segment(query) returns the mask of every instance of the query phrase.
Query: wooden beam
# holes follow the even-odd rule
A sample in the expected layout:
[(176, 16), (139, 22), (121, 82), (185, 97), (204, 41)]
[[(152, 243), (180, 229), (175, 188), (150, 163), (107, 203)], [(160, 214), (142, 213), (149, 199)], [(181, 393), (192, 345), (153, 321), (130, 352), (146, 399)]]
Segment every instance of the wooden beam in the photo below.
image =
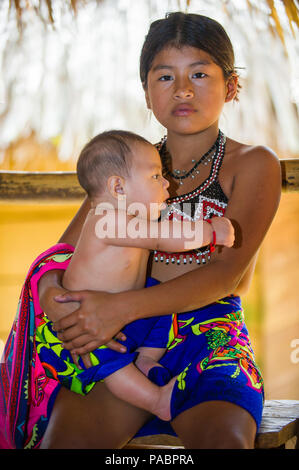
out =
[(63, 201), (82, 200), (85, 194), (78, 182), (76, 172), (33, 172), (11, 171), (0, 171), (0, 200), (13, 201), (28, 201), (32, 200), (49, 201)]
[(282, 190), (289, 192), (299, 192), (299, 159), (281, 159), (280, 162), (281, 166), (282, 178)]
[[(82, 200), (85, 194), (78, 182), (77, 177), (75, 172), (34, 172), (10, 171), (0, 170), (0, 200), (11, 201), (28, 201), (32, 200), (49, 201), (69, 201)], [(286, 159), (280, 160), (282, 172), (282, 190), (288, 192), (299, 192), (299, 159)]]

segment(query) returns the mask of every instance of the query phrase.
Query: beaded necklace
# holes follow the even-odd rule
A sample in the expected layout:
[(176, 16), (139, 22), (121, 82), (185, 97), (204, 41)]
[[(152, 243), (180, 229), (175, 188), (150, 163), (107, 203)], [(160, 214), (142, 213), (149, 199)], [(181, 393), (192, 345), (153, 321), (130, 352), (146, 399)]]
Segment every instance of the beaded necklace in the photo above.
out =
[[(192, 191), (188, 193), (170, 198), (167, 201), (168, 207), (163, 216), (169, 219), (176, 218), (194, 221), (200, 218), (206, 220), (213, 216), (223, 216), (227, 205), (227, 199), (220, 186), (217, 178), (225, 151), (226, 136), (220, 131), (216, 143), (216, 150), (209, 176), (196, 188)], [(171, 253), (154, 251), (154, 261), (165, 261), (166, 264), (181, 264), (181, 258), (184, 264), (187, 264), (187, 258), (189, 258), (189, 263), (196, 261), (197, 264), (205, 263), (210, 260), (211, 254), (210, 245), (199, 249), (188, 252), (181, 253)], [(193, 206), (192, 213), (187, 214), (183, 207), (186, 202)], [(165, 139), (163, 138), (156, 146), (160, 152)]]
[(201, 172), (197, 167), (201, 164), (206, 165), (214, 159), (216, 155), (216, 151), (221, 135), (220, 129), (216, 140), (213, 144), (210, 149), (201, 156), (197, 162), (195, 159), (190, 160), (193, 166), (189, 171), (185, 170), (173, 169), (173, 172), (169, 168), (169, 164), (171, 161), (171, 156), (166, 147), (167, 136), (163, 137), (158, 145), (158, 149), (160, 153), (163, 166), (163, 176), (170, 176), (175, 179), (178, 180), (180, 185), (183, 185), (184, 180), (189, 177), (193, 179), (195, 178), (194, 171), (197, 176)]

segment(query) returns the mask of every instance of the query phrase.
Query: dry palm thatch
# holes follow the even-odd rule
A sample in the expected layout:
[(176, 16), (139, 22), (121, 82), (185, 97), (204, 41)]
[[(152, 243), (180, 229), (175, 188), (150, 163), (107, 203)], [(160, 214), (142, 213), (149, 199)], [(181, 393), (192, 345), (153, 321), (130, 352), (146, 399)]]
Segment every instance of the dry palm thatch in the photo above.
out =
[[(269, 21), (268, 26), (273, 34), (278, 34), (282, 42), (284, 43), (284, 29), (281, 23), (279, 10), (283, 10), (288, 19), (288, 23), (291, 31), (295, 36), (295, 29), (299, 27), (299, 11), (298, 0), (278, 0), (278, 3), (273, 0), (261, 0), (257, 2), (254, 0), (246, 0), (247, 5), (249, 10), (253, 12), (262, 9), (266, 9), (269, 17)], [(15, 9), (17, 20), (19, 28), (22, 29), (22, 22), (24, 11), (29, 9), (33, 9), (39, 17), (45, 20), (44, 15), (44, 11), (47, 11), (47, 21), (51, 24), (55, 25), (55, 20), (53, 12), (54, 3), (58, 0), (9, 0), (9, 6), (10, 10)], [(65, 5), (76, 14), (79, 8), (83, 6), (88, 2), (100, 3), (104, 0), (64, 0)], [(184, 0), (186, 11), (190, 6), (191, 4), (196, 2), (196, 0)], [(230, 3), (234, 3), (235, 0), (220, 0), (224, 7), (229, 6)], [(181, 0), (177, 0), (179, 10), (183, 7)]]
[[(298, 29), (299, 25), (299, 8), (296, 0), (280, 0), (283, 6), (286, 14), (288, 18), (290, 29), (295, 37), (295, 33), (293, 23)], [(274, 0), (265, 0), (269, 7), (271, 17), (274, 21), (277, 33), (278, 33), (280, 38), (284, 43), (284, 38), (283, 29), (280, 22), (279, 16), (277, 10), (275, 6)], [(250, 1), (248, 0), (247, 1), (250, 7)]]
[[(183, 10), (209, 16), (221, 22), (232, 39), (236, 54), (236, 65), (240, 67), (242, 90), (239, 103), (226, 104), (221, 128), (231, 137), (246, 143), (270, 145), (283, 158), (299, 155), (299, 134), (298, 117), (299, 103), (298, 42), (294, 38), (298, 31), (298, 2), (277, 0), (54, 0), (0, 0), (0, 29), (3, 34), (0, 44), (0, 65), (2, 72), (0, 79), (0, 166), (4, 169), (24, 169), (29, 159), (32, 164), (31, 169), (39, 165), (32, 149), (29, 156), (24, 157), (24, 138), (30, 149), (35, 139), (40, 144), (47, 142), (52, 145), (63, 165), (76, 157), (86, 141), (100, 131), (111, 128), (127, 128), (143, 135), (153, 142), (157, 141), (165, 131), (149, 116), (145, 106), (143, 92), (138, 79), (138, 59), (145, 32), (150, 22), (165, 15), (167, 11)], [(49, 154), (40, 147), (39, 151), (49, 161)], [(23, 34), (18, 33), (17, 21)], [(7, 17), (8, 7), (11, 14)]]
[[(47, 19), (49, 23), (54, 24), (55, 22), (53, 11), (53, 7), (55, 0), (36, 0), (38, 1), (30, 0), (9, 0), (9, 7), (10, 11), (15, 9), (18, 25), (22, 29), (24, 11), (29, 10), (34, 10), (40, 18), (44, 19), (44, 10), (46, 10), (48, 15)], [(79, 7), (85, 4), (89, 0), (65, 0), (66, 6), (76, 14)], [(96, 3), (99, 3), (103, 0), (92, 0)]]

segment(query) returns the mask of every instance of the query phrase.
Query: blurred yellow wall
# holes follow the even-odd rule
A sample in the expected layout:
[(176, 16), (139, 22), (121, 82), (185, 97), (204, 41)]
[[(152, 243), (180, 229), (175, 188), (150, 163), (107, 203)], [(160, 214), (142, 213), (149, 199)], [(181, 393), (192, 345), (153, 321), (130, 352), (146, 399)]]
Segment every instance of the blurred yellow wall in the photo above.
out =
[[(247, 324), (255, 351), (265, 379), (267, 398), (299, 399), (299, 363), (292, 362), (292, 351), (291, 342), (299, 336), (299, 243), (299, 194), (283, 194), (277, 215), (263, 244), (250, 292), (244, 299), (244, 304)], [(26, 273), (32, 262), (40, 253), (55, 244), (76, 212), (79, 204), (2, 204), (0, 206), (0, 290), (1, 302), (0, 325), (0, 339), (5, 342), (15, 314), (20, 292)]]
[(299, 349), (295, 350), (294, 343), (297, 338), (299, 348), (299, 216), (299, 193), (288, 193), (282, 195), (279, 209), (261, 248), (254, 278), (249, 293), (244, 299), (245, 312), (248, 326), (258, 361), (263, 373), (265, 382), (266, 398), (271, 399), (299, 399)]
[(18, 300), (23, 282), (29, 267), (37, 256), (48, 248), (56, 243), (64, 231), (66, 227), (78, 209), (78, 204), (16, 204), (10, 203), (8, 204), (0, 204), (0, 297), (2, 300), (1, 304), (0, 323), (0, 337), (2, 340), (6, 338), (15, 314)]

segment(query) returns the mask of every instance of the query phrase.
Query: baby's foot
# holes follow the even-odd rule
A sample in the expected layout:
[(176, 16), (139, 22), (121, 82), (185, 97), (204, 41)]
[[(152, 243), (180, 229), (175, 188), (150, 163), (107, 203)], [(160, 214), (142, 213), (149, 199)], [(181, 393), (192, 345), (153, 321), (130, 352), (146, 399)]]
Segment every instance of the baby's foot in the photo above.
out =
[(147, 356), (141, 354), (140, 353), (135, 362), (136, 367), (145, 375), (147, 376), (149, 375), (149, 371), (154, 367), (164, 367), (158, 363), (151, 358)]
[(171, 399), (173, 388), (174, 388), (177, 377), (175, 377), (170, 380), (168, 384), (162, 387), (160, 387), (160, 390), (159, 397), (155, 406), (152, 412), (154, 414), (162, 420), (166, 421), (170, 421), (171, 419)]
[(168, 369), (165, 368), (160, 366), (158, 367), (155, 366), (150, 369), (148, 375), (149, 380), (155, 384), (161, 387), (167, 384), (171, 380), (172, 376)]

